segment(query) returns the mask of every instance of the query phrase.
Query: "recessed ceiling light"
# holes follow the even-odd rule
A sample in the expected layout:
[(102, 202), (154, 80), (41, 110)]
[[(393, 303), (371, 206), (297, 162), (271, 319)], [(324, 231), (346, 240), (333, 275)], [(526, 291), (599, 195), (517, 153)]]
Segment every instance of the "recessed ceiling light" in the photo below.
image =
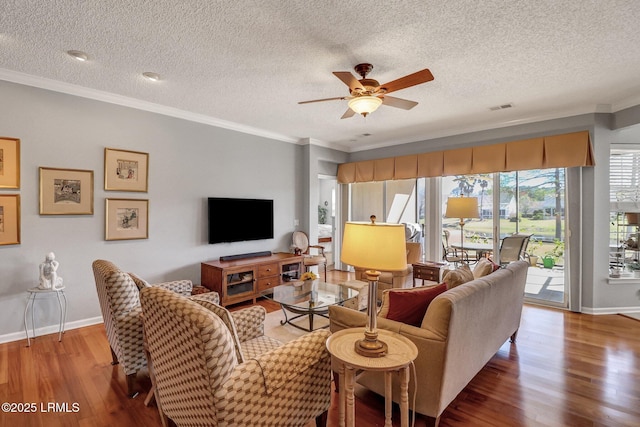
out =
[(159, 81), (161, 78), (159, 74), (152, 72), (144, 72), (143, 71), (142, 76), (148, 80), (155, 82)]
[(88, 59), (88, 55), (84, 52), (76, 50), (70, 50), (66, 53), (75, 59), (81, 62), (87, 61)]

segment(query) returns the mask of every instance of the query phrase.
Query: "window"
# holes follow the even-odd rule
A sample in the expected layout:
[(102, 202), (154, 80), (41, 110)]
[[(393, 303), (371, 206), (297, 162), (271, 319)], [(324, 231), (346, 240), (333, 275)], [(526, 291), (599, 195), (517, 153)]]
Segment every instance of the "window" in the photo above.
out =
[[(417, 179), (407, 179), (405, 180), (394, 180), (375, 182), (356, 183), (350, 184), (350, 207), (349, 220), (354, 221), (369, 221), (370, 215), (375, 215), (378, 222), (399, 223), (406, 223), (408, 240), (422, 242), (422, 222), (419, 218), (420, 214), (417, 205)], [(424, 199), (424, 191), (422, 197)]]
[(640, 221), (638, 221), (640, 210), (640, 149), (612, 149), (610, 153), (610, 196), (609, 263), (610, 277), (631, 277), (640, 275), (640, 265), (639, 258), (640, 250), (638, 242)]

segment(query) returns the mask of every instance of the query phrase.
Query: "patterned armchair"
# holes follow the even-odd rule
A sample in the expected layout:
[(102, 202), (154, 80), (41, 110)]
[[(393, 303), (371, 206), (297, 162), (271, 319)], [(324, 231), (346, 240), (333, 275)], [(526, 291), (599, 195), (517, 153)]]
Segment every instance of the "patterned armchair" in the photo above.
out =
[(200, 305), (217, 315), (223, 322), (229, 331), (231, 335), (238, 363), (242, 363), (283, 345), (280, 341), (264, 335), (264, 323), (266, 316), (266, 311), (264, 307), (260, 306), (254, 306), (236, 311), (230, 312), (225, 308), (213, 302), (199, 299), (192, 299)]
[[(218, 426), (304, 426), (315, 417), (317, 425), (326, 425), (326, 417), (330, 402), (330, 357), (325, 345), (329, 332), (325, 330), (315, 331), (284, 345), (252, 357), (247, 347), (240, 345), (244, 362), (238, 359), (238, 343), (224, 321), (204, 306), (213, 307), (205, 302), (199, 304), (160, 288), (151, 287), (140, 291), (148, 348), (151, 355), (157, 396), (164, 414), (179, 426), (213, 425)], [(238, 339), (247, 328), (239, 325), (251, 315), (232, 317), (236, 322)]]
[[(92, 265), (96, 284), (99, 301), (113, 360), (112, 364), (120, 364), (127, 378), (127, 392), (130, 397), (134, 397), (138, 394), (135, 390), (135, 383), (137, 371), (146, 366), (147, 362), (143, 344), (143, 331), (138, 286), (143, 287), (152, 286), (133, 275), (122, 271), (111, 262), (103, 260), (95, 260)], [(192, 284), (190, 280), (181, 280), (153, 285), (153, 286), (168, 289), (186, 296), (191, 294)], [(219, 295), (215, 292), (194, 297), (219, 302)]]

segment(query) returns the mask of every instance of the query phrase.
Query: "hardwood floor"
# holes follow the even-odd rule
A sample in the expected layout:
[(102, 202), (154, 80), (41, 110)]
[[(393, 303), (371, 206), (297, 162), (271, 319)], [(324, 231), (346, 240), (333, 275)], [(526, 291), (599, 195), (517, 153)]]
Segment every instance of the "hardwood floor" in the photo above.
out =
[[(507, 342), (446, 410), (441, 417), (441, 426), (640, 426), (640, 321), (619, 315), (590, 316), (534, 306), (525, 306), (517, 343), (513, 345)], [(67, 332), (59, 344), (56, 334), (38, 337), (28, 349), (25, 340), (0, 345), (0, 403), (35, 403), (35, 413), (14, 413), (0, 412), (0, 426), (161, 426), (155, 405), (145, 407), (143, 402), (150, 384), (146, 372), (139, 375), (141, 394), (135, 399), (127, 399), (125, 377), (119, 366), (111, 366), (111, 357), (103, 325), (96, 325)], [(356, 418), (358, 427), (380, 426), (384, 424), (383, 399), (359, 387), (357, 394)], [(337, 426), (337, 399), (334, 392), (328, 426)], [(346, 278), (346, 272), (329, 272), (329, 282)], [(258, 302), (270, 311), (279, 308), (276, 304), (262, 300)], [(398, 410), (394, 407), (394, 426), (399, 425)], [(425, 422), (418, 417), (415, 426), (424, 426)], [(58, 404), (58, 408), (48, 407), (49, 403)]]

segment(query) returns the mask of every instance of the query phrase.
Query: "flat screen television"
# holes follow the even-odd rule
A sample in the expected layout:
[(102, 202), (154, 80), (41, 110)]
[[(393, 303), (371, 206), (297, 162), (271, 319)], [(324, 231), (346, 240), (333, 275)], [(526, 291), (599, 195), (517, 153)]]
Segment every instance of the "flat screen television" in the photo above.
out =
[(209, 244), (255, 240), (270, 239), (274, 237), (273, 218), (273, 200), (261, 199), (226, 198), (213, 198), (208, 198), (208, 236)]

